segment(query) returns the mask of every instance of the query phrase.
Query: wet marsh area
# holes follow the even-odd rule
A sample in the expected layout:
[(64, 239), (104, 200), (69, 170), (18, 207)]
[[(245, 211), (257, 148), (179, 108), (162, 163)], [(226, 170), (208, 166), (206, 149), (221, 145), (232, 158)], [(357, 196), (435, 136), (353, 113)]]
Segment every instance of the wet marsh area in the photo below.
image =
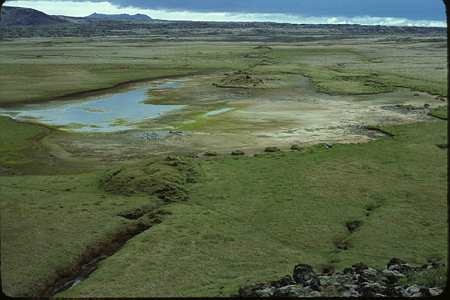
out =
[[(101, 100), (89, 100), (79, 103), (75, 109), (73, 102), (58, 104), (58, 108), (43, 110), (39, 109), (22, 112), (14, 117), (35, 116), (42, 112), (50, 114), (56, 119), (45, 120), (45, 116), (35, 121), (50, 125), (60, 121), (58, 125), (70, 123), (61, 129), (72, 133), (73, 139), (67, 139), (65, 134), (47, 138), (47, 142), (56, 144), (76, 156), (80, 155), (109, 157), (113, 160), (134, 157), (142, 157), (143, 153), (202, 152), (210, 150), (226, 153), (239, 148), (253, 154), (273, 144), (288, 149), (292, 144), (307, 145), (322, 143), (355, 143), (368, 142), (375, 137), (367, 130), (362, 129), (367, 126), (408, 123), (432, 119), (427, 114), (430, 110), (443, 104), (435, 96), (425, 93), (418, 94), (410, 89), (399, 88), (392, 92), (369, 95), (331, 95), (318, 92), (307, 77), (299, 74), (286, 74), (273, 77), (265, 75), (260, 76), (278, 82), (271, 87), (249, 88), (219, 88), (213, 84), (225, 76), (219, 73), (206, 76), (191, 76), (161, 83), (147, 83), (155, 88), (139, 85), (128, 91), (105, 97)], [(83, 110), (83, 113), (74, 114), (74, 109)], [(411, 105), (415, 110), (401, 110)], [(59, 109), (65, 113), (54, 113)], [(135, 99), (128, 102), (127, 97)]]

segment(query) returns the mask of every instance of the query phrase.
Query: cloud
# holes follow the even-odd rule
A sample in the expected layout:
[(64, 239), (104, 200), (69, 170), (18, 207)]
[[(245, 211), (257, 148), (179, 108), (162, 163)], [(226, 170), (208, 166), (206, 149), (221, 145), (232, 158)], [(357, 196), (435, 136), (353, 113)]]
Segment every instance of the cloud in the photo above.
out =
[[(100, 2), (107, 1), (114, 5), (121, 7), (133, 7), (146, 9), (180, 11), (207, 12), (255, 13), (269, 13), (298, 14), (306, 16), (341, 16), (352, 17), (366, 15), (377, 17), (392, 17), (416, 20), (426, 19), (427, 20), (438, 20), (443, 21), (445, 18), (445, 8), (442, 0), (71, 0), (81, 2)], [(26, 0), (34, 2), (36, 0)]]
[(94, 12), (110, 14), (125, 13), (133, 14), (140, 13), (146, 14), (155, 19), (174, 20), (217, 21), (235, 21), (258, 22), (271, 22), (301, 24), (350, 24), (373, 25), (406, 26), (446, 27), (446, 22), (437, 20), (412, 20), (407, 18), (389, 17), (357, 16), (352, 17), (340, 16), (305, 16), (300, 14), (288, 13), (256, 13), (234, 12), (204, 12), (185, 10), (153, 9), (128, 6), (121, 6), (116, 4), (112, 4), (111, 1), (57, 1), (43, 0), (31, 1), (21, 0), (19, 1), (8, 1), (7, 5), (33, 8), (49, 14), (57, 15), (80, 16), (86, 16)]

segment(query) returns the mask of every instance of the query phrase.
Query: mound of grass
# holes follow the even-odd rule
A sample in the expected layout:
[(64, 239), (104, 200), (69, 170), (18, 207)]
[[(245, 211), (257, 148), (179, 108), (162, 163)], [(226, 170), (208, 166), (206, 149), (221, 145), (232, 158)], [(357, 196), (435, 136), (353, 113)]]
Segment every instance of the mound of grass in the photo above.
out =
[(446, 106), (440, 106), (440, 107), (432, 109), (432, 110), (430, 113), (430, 115), (443, 120), (447, 120), (448, 118), (448, 107)]
[(318, 68), (305, 65), (301, 67), (301, 72), (306, 76), (311, 78), (312, 82), (318, 91), (330, 94), (345, 95), (352, 95), (375, 94), (393, 91), (393, 87), (386, 85), (378, 80), (376, 74), (361, 73), (361, 71), (353, 71), (342, 69), (338, 69), (334, 67), (324, 67)]
[(187, 158), (173, 157), (168, 157), (164, 160), (159, 160), (139, 163), (139, 165), (122, 167), (108, 171), (100, 181), (104, 190), (110, 193), (121, 195), (146, 194), (151, 196), (155, 195), (162, 200), (166, 202), (183, 201), (188, 199), (187, 192), (185, 186), (186, 183), (193, 182), (196, 172), (192, 164)]
[(30, 160), (27, 157), (36, 145), (34, 142), (49, 131), (47, 128), (35, 125), (17, 122), (9, 118), (0, 116), (0, 164), (7, 164), (7, 165), (23, 163)]
[(49, 153), (47, 149), (42, 144), (42, 139), (48, 135), (53, 133), (53, 130), (44, 126), (35, 124), (18, 122), (7, 117), (0, 116), (0, 175), (9, 174), (24, 174), (41, 173), (47, 171), (51, 172), (58, 170), (63, 171), (68, 165), (68, 163), (63, 163), (57, 158)]
[(248, 72), (242, 71), (240, 70), (227, 75), (225, 78), (224, 78), (218, 82), (213, 84), (213, 85), (217, 87), (228, 88), (258, 88), (265, 87), (265, 81)]

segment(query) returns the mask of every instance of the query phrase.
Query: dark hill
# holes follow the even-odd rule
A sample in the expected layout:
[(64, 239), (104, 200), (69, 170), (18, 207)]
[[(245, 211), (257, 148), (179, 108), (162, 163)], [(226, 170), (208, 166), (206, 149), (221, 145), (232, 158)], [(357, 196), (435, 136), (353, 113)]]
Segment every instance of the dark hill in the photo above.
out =
[(48, 25), (64, 23), (66, 22), (60, 18), (55, 16), (51, 16), (39, 11), (33, 9), (27, 8), (14, 7), (4, 6), (1, 10), (1, 14), (0, 25), (7, 26), (16, 26), (39, 25)]
[(153, 21), (151, 20), (153, 19), (146, 15), (142, 14), (128, 15), (130, 14), (102, 14), (94, 13), (86, 17), (87, 19), (94, 20), (99, 20), (118, 21)]

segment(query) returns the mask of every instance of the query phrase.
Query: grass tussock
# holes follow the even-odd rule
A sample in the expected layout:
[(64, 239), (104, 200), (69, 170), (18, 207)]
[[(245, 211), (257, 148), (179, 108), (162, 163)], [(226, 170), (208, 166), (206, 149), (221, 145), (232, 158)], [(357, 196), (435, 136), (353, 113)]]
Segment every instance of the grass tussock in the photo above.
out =
[(142, 193), (149, 195), (155, 195), (162, 200), (168, 202), (184, 201), (188, 199), (188, 195), (184, 184), (195, 181), (196, 172), (191, 161), (186, 158), (174, 157), (168, 157), (164, 160), (151, 161), (141, 163), (135, 166), (127, 166), (114, 169), (107, 172), (100, 181), (101, 185), (107, 192), (120, 195), (130, 195)]

